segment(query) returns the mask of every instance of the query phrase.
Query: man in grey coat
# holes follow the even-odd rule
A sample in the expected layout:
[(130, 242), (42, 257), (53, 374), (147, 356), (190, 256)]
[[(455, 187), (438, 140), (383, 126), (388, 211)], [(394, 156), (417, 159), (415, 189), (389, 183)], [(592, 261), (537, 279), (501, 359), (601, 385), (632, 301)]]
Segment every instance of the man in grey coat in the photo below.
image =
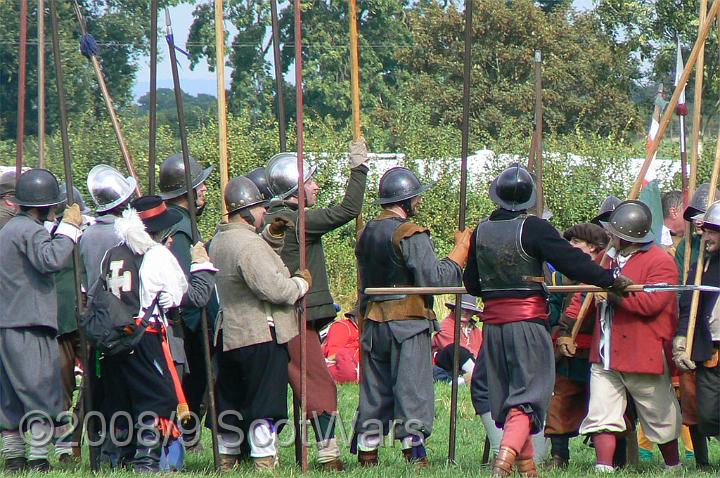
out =
[[(411, 295), (371, 296), (362, 294), (360, 310), (364, 323), (361, 339), (363, 372), (360, 388), (359, 412), (356, 426), (358, 457), (361, 466), (373, 466), (378, 464), (378, 449), (382, 439), (394, 426), (394, 437), (402, 442), (403, 455), (408, 462), (424, 467), (429, 465), (423, 441), (431, 434), (434, 415), (434, 394), (431, 349), (431, 332), (440, 330), (433, 311), (432, 296)], [(408, 220), (416, 214), (421, 201), (421, 194), (430, 187), (421, 184), (415, 175), (407, 168), (397, 167), (387, 171), (379, 182), (379, 202), (384, 210), (379, 217), (368, 222), (358, 241), (356, 252), (363, 291), (369, 287), (418, 286), (454, 286), (460, 283), (462, 271), (467, 259), (469, 231), (456, 233), (454, 248), (446, 258), (437, 259), (428, 230)]]
[[(18, 473), (27, 467), (39, 471), (49, 471), (47, 437), (51, 430), (51, 422), (63, 411), (62, 388), (60, 378), (59, 350), (57, 340), (57, 302), (53, 273), (61, 270), (69, 265), (73, 249), (81, 234), (82, 217), (77, 203), (66, 209), (63, 219), (52, 237), (43, 226), (43, 221), (51, 219), (56, 205), (63, 201), (56, 178), (48, 170), (34, 169), (21, 175), (13, 202), (20, 206), (20, 211), (0, 232), (0, 302), (4, 305), (0, 310), (0, 430), (3, 440), (2, 453), (5, 459), (5, 471)], [(22, 426), (26, 424), (30, 414), (38, 418), (32, 422), (29, 455), (26, 460)]]

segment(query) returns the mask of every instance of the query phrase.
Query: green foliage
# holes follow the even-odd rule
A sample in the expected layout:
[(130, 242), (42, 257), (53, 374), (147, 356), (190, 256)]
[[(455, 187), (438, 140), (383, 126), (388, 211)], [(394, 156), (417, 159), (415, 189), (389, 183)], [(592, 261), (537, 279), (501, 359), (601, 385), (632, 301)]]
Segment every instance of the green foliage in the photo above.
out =
[[(215, 97), (201, 93), (195, 96), (182, 92), (184, 110), (186, 127), (190, 131), (196, 130), (206, 124), (209, 118), (217, 117), (217, 101)], [(175, 101), (174, 90), (167, 88), (157, 88), (157, 124), (163, 126), (167, 126), (173, 133), (177, 137), (179, 137), (177, 113), (177, 109)], [(149, 92), (138, 99), (137, 114), (146, 118), (149, 113), (150, 103)]]

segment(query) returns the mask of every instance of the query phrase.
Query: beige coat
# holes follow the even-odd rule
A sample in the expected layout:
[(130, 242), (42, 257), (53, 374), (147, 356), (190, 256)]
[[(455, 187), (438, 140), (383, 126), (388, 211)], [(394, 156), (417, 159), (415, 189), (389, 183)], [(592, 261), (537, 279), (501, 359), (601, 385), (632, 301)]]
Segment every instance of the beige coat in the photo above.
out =
[(274, 238), (264, 231), (262, 236), (256, 233), (254, 227), (241, 223), (219, 224), (217, 233), (211, 241), (209, 254), (214, 265), (219, 269), (216, 278), (221, 307), (221, 327), (223, 331), (223, 352), (272, 340), (267, 316), (274, 320), (277, 343), (286, 343), (299, 333), (294, 305), (305, 291), (304, 280), (292, 277), (278, 254), (283, 245), (283, 238)]

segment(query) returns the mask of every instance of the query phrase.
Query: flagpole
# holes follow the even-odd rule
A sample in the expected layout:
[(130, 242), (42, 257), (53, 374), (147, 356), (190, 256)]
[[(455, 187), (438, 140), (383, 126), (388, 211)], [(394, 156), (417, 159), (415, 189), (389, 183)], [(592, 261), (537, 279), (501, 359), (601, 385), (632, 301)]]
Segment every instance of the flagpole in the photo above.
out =
[[(696, 190), (697, 176), (697, 168), (699, 149), (699, 142), (701, 129), (702, 97), (704, 74), (704, 43), (703, 41), (696, 61), (693, 109), (693, 119), (690, 158), (690, 166), (688, 188), (688, 198), (692, 198)], [(691, 260), (692, 232), (692, 224), (687, 221), (684, 233), (684, 260), (682, 272), (682, 280), (687, 282)], [(699, 23), (699, 29), (698, 38), (700, 35), (700, 26), (704, 23), (707, 10), (707, 0), (700, 0)], [(686, 208), (689, 203), (689, 201), (685, 203)]]
[[(220, 178), (220, 183), (221, 191), (224, 192), (229, 178), (227, 124), (227, 108), (225, 84), (225, 43), (224, 20), (224, 0), (214, 0), (215, 20), (216, 65), (217, 71), (218, 138), (219, 146)], [(223, 215), (227, 212), (224, 201), (221, 201)]]

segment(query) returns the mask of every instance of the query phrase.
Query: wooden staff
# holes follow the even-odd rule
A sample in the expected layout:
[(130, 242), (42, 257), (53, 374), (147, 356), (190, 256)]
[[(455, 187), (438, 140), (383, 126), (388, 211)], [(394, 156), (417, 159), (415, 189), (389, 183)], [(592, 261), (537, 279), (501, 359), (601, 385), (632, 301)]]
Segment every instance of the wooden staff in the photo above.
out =
[(285, 107), (284, 92), (284, 86), (282, 62), (280, 47), (280, 37), (277, 7), (277, 0), (270, 0), (271, 12), (271, 20), (273, 47), (274, 68), (276, 88), (277, 112), (277, 116), (279, 128), (279, 134), (280, 152), (285, 152), (287, 148)]
[[(660, 142), (671, 119), (681, 94), (688, 80), (701, 49), (710, 31), (712, 24), (720, 9), (720, 1), (715, 1), (712, 6), (705, 20), (701, 25), (699, 34), (677, 85), (661, 119), (658, 131), (647, 152), (646, 158), (630, 191), (627, 199), (637, 199), (649, 167), (658, 150)], [(592, 295), (588, 294), (582, 304), (572, 330), (572, 340), (576, 339), (593, 299)], [(607, 253), (603, 256), (600, 266), (606, 266), (610, 259)]]
[[(182, 93), (180, 83), (174, 39), (169, 11), (165, 9), (167, 31), (166, 38), (168, 43), (177, 113), (179, 130), (183, 160), (186, 191), (193, 243), (197, 242), (200, 238), (197, 222), (196, 202), (190, 168), (190, 159), (185, 120)], [(207, 380), (208, 394), (208, 414), (212, 438), (213, 456), (215, 469), (219, 470), (221, 465), (218, 445), (217, 416), (215, 396), (215, 383), (208, 339), (208, 322), (206, 309), (202, 307), (201, 320), (201, 332), (204, 362)]]
[(158, 35), (157, 31), (158, 13), (158, 0), (151, 0), (151, 8), (150, 58), (150, 80), (149, 103), (149, 133), (148, 156), (148, 190), (150, 195), (156, 195), (156, 153), (157, 131), (157, 45)]
[[(465, 0), (464, 22), (465, 26), (464, 45), (463, 100), (463, 109), (461, 139), (461, 166), (458, 229), (464, 232), (466, 220), (467, 186), (467, 161), (469, 149), (470, 111), (470, 89), (472, 77), (472, 52), (473, 30), (472, 20), (473, 6), (473, 0)], [(455, 297), (455, 313), (453, 352), (453, 363), (451, 389), (448, 459), (448, 463), (455, 463), (456, 451), (458, 392), (458, 382), (460, 363), (460, 345), (462, 310), (462, 293), (457, 293)]]
[(44, 24), (45, 10), (44, 0), (38, 0), (37, 15), (37, 29), (38, 49), (37, 56), (38, 78), (37, 96), (38, 106), (38, 114), (37, 118), (38, 124), (38, 168), (45, 168), (45, 147), (46, 143), (45, 134), (45, 42), (44, 32), (45, 28)]
[(542, 156), (543, 144), (543, 112), (542, 79), (542, 53), (536, 49), (534, 58), (535, 64), (536, 97), (535, 112), (535, 126), (534, 141), (535, 149), (534, 153), (537, 194), (537, 199), (535, 208), (538, 217), (543, 217), (545, 208), (544, 199), (543, 176), (543, 160)]
[[(304, 129), (302, 71), (302, 31), (301, 4), (300, 0), (294, 0), (294, 32), (296, 91), (297, 147), (298, 188), (298, 225), (299, 247), (299, 267), (302, 271), (307, 268), (306, 245), (305, 190), (303, 186), (304, 180)], [(307, 325), (306, 299), (304, 296), (301, 300), (300, 329), (301, 359), (300, 364), (300, 402), (301, 412), (300, 423), (301, 445), (301, 469), (303, 473), (308, 471), (307, 442)]]
[[(225, 84), (225, 43), (224, 20), (224, 4), (223, 0), (214, 0), (215, 24), (216, 59), (217, 77), (218, 132), (219, 150), (220, 174), (220, 186), (223, 193), (227, 184), (229, 176), (227, 126), (227, 108)], [(224, 201), (221, 201), (223, 215), (227, 212)]]
[(22, 168), (24, 152), (24, 127), (25, 113), (26, 71), (27, 33), (27, 0), (20, 0), (20, 24), (18, 85), (17, 118), (16, 155), (16, 184), (20, 177)]
[[(137, 181), (137, 175), (134, 169), (131, 155), (124, 139), (120, 123), (114, 108), (113, 102), (106, 84), (100, 63), (96, 55), (93, 52), (89, 57), (109, 115), (122, 156), (129, 174), (136, 179), (136, 184), (135, 193), (140, 197), (139, 181)], [(87, 35), (87, 30), (84, 18), (77, 0), (74, 0), (74, 8), (79, 24), (81, 33), (83, 36)]]
[[(704, 41), (701, 45), (696, 62), (695, 74), (693, 122), (692, 129), (690, 160), (690, 172), (688, 184), (688, 197), (691, 199), (695, 192), (697, 183), (697, 169), (699, 149), (699, 141), (701, 129), (702, 95), (704, 76)], [(687, 281), (691, 260), (692, 222), (687, 222), (685, 226), (684, 237), (684, 260), (682, 274), (683, 281)], [(700, 34), (700, 29), (705, 19), (707, 11), (707, 0), (700, 0), (699, 23), (699, 29), (698, 38)], [(689, 206), (686, 202), (685, 207)]]
[[(71, 163), (71, 159), (68, 130), (68, 122), (64, 82), (59, 39), (59, 22), (57, 12), (56, 0), (50, 0), (50, 7), (52, 30), (52, 43), (59, 111), (59, 123), (62, 145), (64, 172), (66, 185), (67, 203), (70, 207), (74, 202), (73, 177)], [(87, 342), (83, 330), (79, 325), (82, 312), (83, 302), (81, 280), (82, 265), (79, 252), (79, 246), (75, 244), (73, 250), (74, 283), (75, 289), (75, 313), (80, 344), (80, 355), (83, 367), (82, 394), (84, 402), (84, 410), (89, 411), (93, 410), (92, 390), (89, 378), (89, 366)], [(98, 448), (90, 445), (90, 464), (93, 471), (98, 471)]]

